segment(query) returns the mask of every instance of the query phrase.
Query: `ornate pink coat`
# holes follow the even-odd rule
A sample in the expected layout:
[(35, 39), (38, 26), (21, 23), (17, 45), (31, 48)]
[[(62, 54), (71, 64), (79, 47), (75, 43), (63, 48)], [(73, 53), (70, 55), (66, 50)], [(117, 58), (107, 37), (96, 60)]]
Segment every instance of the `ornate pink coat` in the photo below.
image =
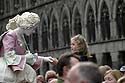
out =
[[(25, 55), (26, 49), (24, 45), (24, 43), (20, 42), (19, 38), (17, 37), (16, 32), (12, 31), (10, 31), (4, 36), (3, 41), (3, 46), (1, 50), (0, 57), (4, 57), (4, 59), (7, 65), (12, 68), (13, 71), (19, 70), (23, 70), (25, 66), (26, 62), (27, 64), (26, 57), (23, 55)], [(41, 62), (41, 60), (37, 57), (36, 59), (35, 57), (35, 61), (34, 64), (31, 65), (33, 69), (37, 70), (40, 66)]]

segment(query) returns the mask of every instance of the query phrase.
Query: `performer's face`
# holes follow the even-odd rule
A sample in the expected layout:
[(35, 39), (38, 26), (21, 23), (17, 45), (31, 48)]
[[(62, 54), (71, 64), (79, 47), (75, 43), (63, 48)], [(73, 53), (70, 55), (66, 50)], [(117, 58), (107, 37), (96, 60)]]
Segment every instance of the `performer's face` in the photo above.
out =
[(34, 32), (35, 32), (37, 26), (33, 26), (35, 27), (32, 27), (28, 29), (27, 29), (23, 32), (26, 32), (24, 34), (28, 36), (29, 36)]

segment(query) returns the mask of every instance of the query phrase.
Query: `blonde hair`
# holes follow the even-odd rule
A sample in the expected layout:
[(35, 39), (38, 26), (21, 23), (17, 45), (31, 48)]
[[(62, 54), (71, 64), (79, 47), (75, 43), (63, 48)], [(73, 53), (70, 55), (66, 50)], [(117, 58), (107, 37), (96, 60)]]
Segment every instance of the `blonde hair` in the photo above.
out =
[(121, 76), (122, 78), (122, 74), (119, 70), (115, 69), (113, 70), (109, 70), (103, 75), (106, 76), (108, 74), (110, 74), (114, 76), (117, 81)]
[(120, 78), (119, 78), (117, 82), (118, 83), (123, 83), (125, 80), (125, 76), (124, 76)]
[(90, 56), (89, 52), (88, 51), (88, 45), (85, 39), (82, 35), (79, 34), (71, 38), (71, 42), (72, 40), (76, 42), (78, 46), (78, 50), (80, 53), (80, 51), (84, 53), (84, 55)]
[(105, 75), (106, 71), (111, 70), (111, 67), (107, 65), (102, 65), (104, 66), (99, 66), (99, 70), (103, 77), (104, 79), (104, 73)]
[(35, 13), (31, 13), (33, 12), (29, 13), (31, 12), (25, 12), (21, 15), (17, 15), (13, 18), (9, 20), (8, 24), (6, 25), (6, 29), (9, 30), (11, 29), (12, 30), (16, 29), (18, 27), (26, 29), (28, 29), (34, 26), (40, 22), (40, 17)]

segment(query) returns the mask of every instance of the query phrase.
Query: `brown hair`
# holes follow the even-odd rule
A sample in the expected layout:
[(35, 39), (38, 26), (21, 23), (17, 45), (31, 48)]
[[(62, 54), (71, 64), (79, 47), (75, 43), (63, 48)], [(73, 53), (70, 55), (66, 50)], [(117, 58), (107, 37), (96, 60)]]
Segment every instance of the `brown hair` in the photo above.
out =
[(45, 77), (46, 82), (47, 81), (51, 78), (56, 78), (56, 72), (52, 70), (50, 70), (46, 72)]
[(57, 67), (57, 72), (59, 75), (60, 76), (64, 75), (63, 74), (63, 67), (66, 66), (70, 68), (71, 66), (70, 60), (72, 56), (73, 57), (80, 61), (80, 60), (79, 56), (73, 53), (69, 52), (66, 52), (62, 54), (61, 55), (58, 60)]

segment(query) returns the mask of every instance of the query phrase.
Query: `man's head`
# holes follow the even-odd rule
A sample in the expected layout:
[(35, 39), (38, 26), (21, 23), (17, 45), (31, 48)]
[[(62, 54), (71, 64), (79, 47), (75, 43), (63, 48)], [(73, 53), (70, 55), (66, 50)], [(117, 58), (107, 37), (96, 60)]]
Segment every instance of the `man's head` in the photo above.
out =
[(125, 66), (123, 66), (120, 68), (120, 72), (124, 74), (125, 76)]
[(97, 65), (91, 62), (81, 62), (72, 67), (68, 73), (67, 78), (65, 81), (65, 83), (101, 83), (102, 81), (101, 74), (100, 73)]
[(57, 65), (57, 71), (60, 77), (61, 77), (67, 74), (68, 70), (74, 65), (80, 61), (79, 57), (76, 55), (72, 53), (67, 52), (63, 54), (62, 54), (59, 58)]

